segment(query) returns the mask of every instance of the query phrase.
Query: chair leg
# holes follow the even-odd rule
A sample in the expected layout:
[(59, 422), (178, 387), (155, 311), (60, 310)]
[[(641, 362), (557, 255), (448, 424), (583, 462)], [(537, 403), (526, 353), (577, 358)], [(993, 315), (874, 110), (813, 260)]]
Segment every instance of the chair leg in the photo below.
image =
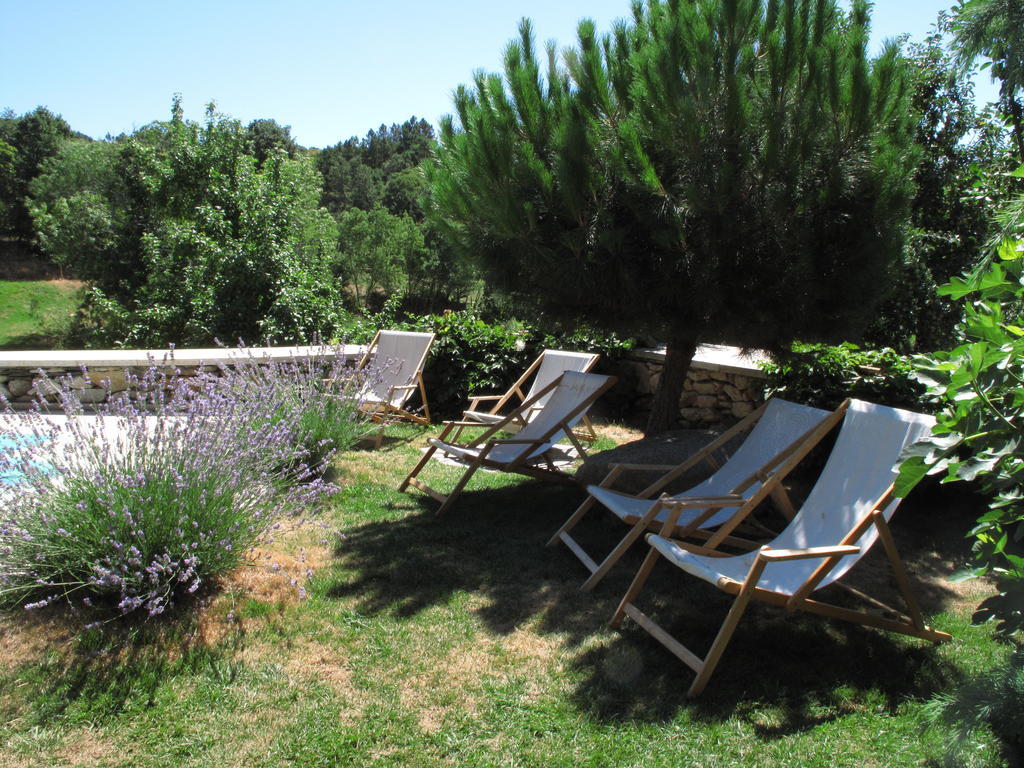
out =
[(633, 581), (621, 601), (609, 623), (611, 627), (616, 628), (620, 627), (625, 615), (626, 608), (635, 598), (642, 589), (660, 555), (658, 551), (653, 546), (635, 576)]
[(431, 445), (420, 460), (399, 486), (398, 491), (403, 492), (406, 490), (412, 479), (416, 477), (425, 466), (436, 451), (438, 447)]
[(562, 534), (566, 533), (577, 525), (592, 507), (595, 502), (594, 496), (588, 496), (577, 509), (553, 535), (545, 545), (552, 548), (560, 539)]
[(580, 587), (581, 591), (591, 591), (634, 543), (638, 539), (647, 531), (649, 525), (655, 518), (662, 507), (660, 503), (655, 502), (645, 514), (627, 533), (618, 544), (606, 557)]
[(441, 505), (436, 512), (436, 516), (441, 516), (461, 493), (463, 489), (480, 465), (479, 460), (474, 460), (469, 466), (454, 487), (449, 493), (446, 499)]
[(746, 584), (734, 601), (717, 635), (704, 659), (696, 678), (687, 692), (687, 697), (694, 697), (700, 694), (705, 688), (749, 603), (753, 590), (756, 586), (756, 579), (753, 584)]

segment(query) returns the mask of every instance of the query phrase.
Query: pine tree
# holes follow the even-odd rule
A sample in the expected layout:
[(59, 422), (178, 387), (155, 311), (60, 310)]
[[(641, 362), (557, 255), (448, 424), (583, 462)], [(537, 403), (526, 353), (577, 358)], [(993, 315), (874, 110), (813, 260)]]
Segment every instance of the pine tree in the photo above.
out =
[(1024, 104), (1020, 98), (1024, 87), (1024, 3), (1020, 0), (962, 0), (955, 10), (953, 29), (959, 48), (957, 52), (962, 65), (969, 66), (981, 55), (992, 60), (983, 66), (989, 67), (992, 78), (1000, 82), (999, 106), (1009, 118), (1019, 161), (1024, 163)]
[(900, 253), (914, 167), (911, 120), (902, 60), (895, 45), (869, 60), (867, 3), (857, 1), (848, 17), (830, 0), (651, 0), (633, 3), (633, 18), (600, 38), (589, 20), (579, 24), (578, 45), (559, 56), (549, 44), (543, 75), (528, 21), (506, 51), (503, 77), (477, 73), (473, 87), (456, 91), (456, 118), (443, 122), (435, 161), (427, 166), (431, 211), (451, 238), (479, 258), (495, 284), (546, 309), (609, 326), (655, 333), (668, 341), (666, 364), (647, 431), (655, 434), (673, 425), (686, 372), (697, 344), (706, 340), (772, 348), (796, 337), (834, 339), (854, 332), (883, 292), (887, 271)]

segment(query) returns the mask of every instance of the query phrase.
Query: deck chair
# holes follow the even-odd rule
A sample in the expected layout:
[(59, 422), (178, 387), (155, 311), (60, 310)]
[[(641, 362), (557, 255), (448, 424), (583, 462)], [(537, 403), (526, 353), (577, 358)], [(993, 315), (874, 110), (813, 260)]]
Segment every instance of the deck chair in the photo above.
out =
[[(567, 437), (583, 457), (587, 454), (572, 430), (596, 399), (615, 383), (615, 377), (568, 371), (557, 378), (505, 418), (468, 443), (446, 442), (448, 435), (466, 422), (448, 421), (438, 438), (431, 438), (423, 456), (399, 487), (402, 492), (412, 485), (441, 503), (437, 513), (441, 514), (453, 503), (474, 473), (482, 467), (540, 478), (572, 482), (572, 477), (557, 468), (552, 451), (558, 441)], [(440, 494), (416, 477), (438, 450), (468, 462), (467, 469), (448, 495)], [(546, 406), (528, 422), (526, 418), (540, 398), (547, 398)], [(520, 426), (520, 430), (514, 438), (498, 438), (499, 433), (505, 432), (510, 425)]]
[[(371, 363), (380, 366), (360, 394), (363, 409), (372, 415), (375, 420), (407, 420), (424, 426), (430, 423), (429, 405), (427, 399), (422, 374), (428, 353), (435, 337), (435, 333), (380, 330), (375, 336), (357, 366), (357, 370), (366, 370)], [(423, 415), (406, 411), (406, 403), (418, 388), (421, 397)]]
[[(782, 484), (788, 473), (843, 419), (841, 414), (773, 398), (717, 438), (683, 463), (673, 467), (653, 467), (669, 471), (635, 496), (619, 492), (611, 487), (624, 472), (631, 470), (652, 470), (650, 465), (614, 465), (599, 485), (587, 486), (588, 497), (548, 541), (548, 547), (563, 542), (591, 573), (580, 589), (590, 591), (645, 531), (662, 528), (670, 515), (675, 521), (674, 536), (707, 539), (706, 549), (714, 550), (724, 543), (750, 550), (756, 546), (753, 542), (736, 537), (733, 532), (762, 501), (772, 497), (781, 512), (791, 519), (795, 511)], [(599, 565), (569, 533), (595, 506), (597, 502), (631, 528)], [(715, 471), (711, 476), (684, 492), (671, 496), (659, 492), (685, 473), (704, 462), (709, 463)], [(746, 439), (723, 464), (718, 464), (718, 453), (735, 438), (746, 433)]]
[[(649, 533), (650, 551), (612, 618), (611, 626), (619, 626), (628, 615), (698, 674), (688, 693), (694, 697), (704, 689), (748, 604), (752, 600), (905, 634), (935, 642), (950, 640), (950, 635), (926, 626), (888, 524), (900, 500), (892, 494), (897, 462), (903, 449), (928, 433), (935, 420), (923, 415), (854, 400), (849, 402), (837, 441), (822, 473), (799, 512), (780, 535), (758, 550), (735, 556), (711, 556), (689, 552), (687, 543)], [(657, 561), (663, 558), (689, 574), (710, 583), (734, 597), (734, 602), (706, 656), (701, 658), (680, 643), (633, 604)], [(812, 593), (828, 585), (836, 584), (863, 556), (881, 538), (909, 616), (846, 586), (847, 590), (897, 618), (860, 611), (812, 599)]]
[[(407, 421), (421, 425), (430, 425), (430, 414), (422, 374), (429, 351), (435, 337), (435, 333), (388, 330), (378, 330), (356, 368), (360, 371), (368, 371), (368, 377), (358, 394), (361, 410), (381, 426), (375, 436), (376, 447), (380, 447), (385, 426), (396, 421)], [(407, 404), (413, 392), (418, 390), (422, 404), (422, 414), (408, 410)], [(368, 369), (371, 365), (378, 366), (372, 370)]]
[[(484, 395), (474, 395), (470, 397), (469, 408), (463, 412), (461, 421), (492, 425), (504, 419), (503, 409), (507, 412), (506, 406), (516, 407), (531, 399), (565, 371), (589, 372), (600, 358), (600, 354), (545, 349), (504, 394)], [(588, 416), (584, 415), (581, 421), (582, 429), (577, 431), (577, 437), (591, 442), (597, 438)], [(546, 406), (549, 396), (535, 400), (535, 405), (525, 417), (527, 423)], [(461, 437), (461, 427), (452, 438), (457, 441)], [(528, 391), (524, 395), (524, 386), (533, 377)], [(494, 403), (488, 409), (481, 407), (486, 403)]]

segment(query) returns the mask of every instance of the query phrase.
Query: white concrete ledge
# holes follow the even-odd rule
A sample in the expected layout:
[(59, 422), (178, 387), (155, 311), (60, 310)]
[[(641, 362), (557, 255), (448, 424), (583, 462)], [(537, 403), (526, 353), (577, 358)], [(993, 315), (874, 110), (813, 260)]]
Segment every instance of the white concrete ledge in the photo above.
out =
[[(146, 367), (153, 363), (165, 367), (225, 363), (251, 358), (257, 360), (276, 361), (333, 355), (340, 348), (326, 345), (252, 348), (239, 349), (233, 348), (138, 350), (69, 350), (47, 351), (14, 351), (0, 352), (0, 369), (74, 368), (84, 366), (88, 368), (115, 367)], [(347, 357), (361, 356), (366, 349), (366, 345), (343, 345), (340, 349)]]
[[(731, 373), (756, 378), (767, 378), (760, 364), (771, 360), (766, 353), (755, 351), (745, 355), (739, 347), (705, 344), (698, 347), (691, 364), (694, 369)], [(652, 362), (664, 363), (667, 348), (663, 345), (651, 348), (637, 348), (630, 351), (626, 357)]]

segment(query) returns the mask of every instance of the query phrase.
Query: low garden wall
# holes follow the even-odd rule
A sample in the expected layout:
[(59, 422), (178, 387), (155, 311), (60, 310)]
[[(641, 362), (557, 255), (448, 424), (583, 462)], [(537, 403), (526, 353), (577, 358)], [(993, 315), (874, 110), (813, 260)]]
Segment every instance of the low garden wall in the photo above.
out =
[[(142, 376), (152, 364), (184, 377), (193, 376), (201, 370), (214, 371), (220, 365), (247, 359), (274, 361), (299, 360), (333, 354), (337, 348), (320, 346), (292, 346), (242, 349), (222, 348), (166, 350), (50, 351), (0, 352), (0, 394), (16, 408), (28, 408), (41, 391), (40, 369), (53, 380), (69, 376), (82, 404), (100, 404), (112, 394), (124, 392), (132, 375)], [(691, 427), (729, 424), (745, 416), (760, 403), (764, 374), (758, 365), (763, 358), (743, 355), (734, 347), (704, 345), (699, 348), (691, 366), (680, 403), (680, 427)], [(624, 418), (639, 421), (645, 419), (661, 375), (665, 357), (664, 348), (635, 349), (613, 364), (610, 371), (619, 377), (619, 384), (607, 396), (606, 409)], [(362, 345), (346, 345), (342, 351), (351, 359), (356, 361), (366, 349)]]
[[(110, 395), (124, 392), (132, 375), (141, 377), (152, 364), (183, 377), (195, 376), (200, 370), (215, 371), (219, 365), (250, 359), (272, 361), (300, 360), (335, 354), (336, 347), (313, 346), (275, 347), (241, 349), (223, 348), (168, 350), (97, 350), (0, 352), (0, 393), (16, 408), (28, 408), (38, 394), (52, 394), (38, 390), (44, 385), (39, 375), (41, 369), (51, 379), (71, 378), (71, 385), (84, 405), (103, 403)], [(366, 350), (364, 346), (346, 345), (343, 349), (344, 354), (355, 360)]]
[[(759, 365), (768, 359), (760, 354), (743, 355), (738, 348), (718, 345), (701, 345), (691, 364), (680, 401), (680, 426), (684, 428), (731, 424), (747, 415), (761, 403), (765, 374)], [(616, 363), (614, 372), (621, 379), (615, 391), (618, 401), (614, 406), (617, 411), (635, 420), (642, 419), (648, 413), (664, 367), (665, 348), (635, 348)]]

